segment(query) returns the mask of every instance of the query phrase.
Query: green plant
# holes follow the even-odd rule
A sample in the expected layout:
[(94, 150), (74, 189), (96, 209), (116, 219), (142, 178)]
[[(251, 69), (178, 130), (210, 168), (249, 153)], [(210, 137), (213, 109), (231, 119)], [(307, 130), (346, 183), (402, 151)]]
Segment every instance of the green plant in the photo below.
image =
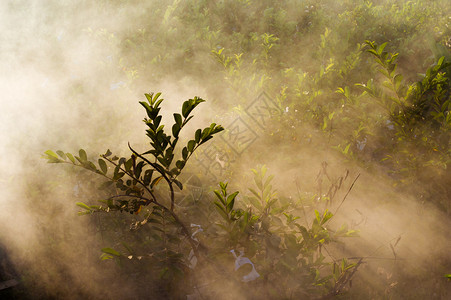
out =
[[(426, 170), (430, 172), (443, 173), (440, 169), (446, 170), (451, 161), (449, 147), (451, 139), (451, 95), (450, 91), (451, 85), (451, 78), (447, 71), (451, 65), (443, 56), (438, 59), (436, 63), (428, 68), (421, 80), (413, 83), (403, 80), (402, 74), (397, 72), (397, 61), (398, 53), (391, 53), (384, 50), (387, 44), (378, 45), (373, 42), (367, 41), (366, 43), (369, 47), (368, 52), (372, 54), (378, 66), (377, 69), (385, 79), (380, 83), (372, 78), (365, 84), (355, 84), (364, 90), (364, 94), (370, 95), (385, 111), (387, 115), (386, 124), (390, 124), (391, 129), (379, 134), (393, 141), (390, 145), (384, 146), (385, 155), (382, 159), (385, 163), (390, 165), (392, 173), (401, 178), (400, 182), (409, 186), (421, 179)], [(434, 199), (429, 199), (444, 209), (448, 209), (449, 201), (445, 200), (441, 194)], [(434, 187), (429, 193), (441, 192), (446, 191), (446, 179), (443, 183), (435, 182)]]
[[(122, 243), (128, 253), (128, 256), (110, 247), (102, 249), (102, 259), (122, 258), (137, 259), (144, 256), (151, 257), (152, 270), (156, 268), (162, 279), (172, 279), (167, 282), (178, 282), (187, 272), (188, 263), (182, 251), (183, 243), (180, 235), (185, 237), (196, 256), (200, 257), (198, 250), (198, 244), (192, 239), (190, 230), (176, 212), (175, 188), (182, 190), (183, 186), (178, 178), (190, 158), (199, 147), (211, 139), (214, 135), (223, 130), (221, 126), (214, 123), (203, 129), (197, 129), (193, 138), (180, 151), (177, 147), (181, 131), (192, 118), (191, 113), (200, 103), (205, 102), (202, 98), (195, 97), (184, 102), (180, 113), (173, 113), (174, 121), (170, 133), (165, 131), (160, 112), (163, 99), (159, 99), (160, 93), (154, 94), (145, 94), (148, 102), (139, 102), (145, 109), (148, 117), (143, 120), (148, 128), (146, 132), (150, 142), (150, 149), (141, 154), (129, 145), (131, 153), (130, 158), (113, 156), (112, 152), (108, 150), (95, 162), (89, 160), (85, 150), (80, 149), (78, 157), (60, 150), (54, 152), (50, 150), (45, 152), (45, 157), (49, 163), (65, 163), (80, 167), (97, 174), (107, 179), (100, 187), (107, 195), (104, 200), (100, 200), (101, 205), (90, 205), (80, 202), (76, 204), (85, 210), (79, 214), (91, 214), (95, 212), (126, 212), (137, 215), (141, 213), (142, 217), (131, 224), (131, 229), (136, 230), (147, 224), (152, 224), (147, 232), (148, 241), (143, 244), (135, 243), (136, 248)], [(160, 182), (166, 182), (166, 188), (161, 187)], [(176, 154), (180, 158), (175, 160)]]
[[(280, 297), (290, 299), (302, 296), (311, 298), (323, 295), (336, 295), (342, 293), (346, 284), (351, 280), (362, 260), (350, 264), (346, 259), (335, 260), (322, 253), (325, 248), (342, 237), (357, 236), (357, 231), (348, 229), (345, 224), (337, 230), (329, 229), (328, 224), (334, 215), (327, 208), (321, 213), (315, 209), (312, 222), (307, 221), (304, 209), (284, 198), (279, 199), (271, 184), (274, 176), (266, 176), (267, 170), (265, 166), (257, 170), (253, 170), (255, 188), (249, 188), (250, 194), (238, 202), (238, 192), (227, 193), (227, 183), (220, 183), (220, 190), (215, 190), (216, 198), (214, 205), (222, 221), (216, 223), (222, 230), (209, 237), (216, 241), (224, 241), (228, 249), (236, 250), (240, 249), (255, 265), (262, 278), (257, 280), (262, 281), (263, 294), (270, 299)], [(211, 247), (219, 257), (224, 250), (222, 242)], [(246, 291), (246, 297), (258, 297), (260, 291)], [(303, 220), (304, 225), (299, 224)]]

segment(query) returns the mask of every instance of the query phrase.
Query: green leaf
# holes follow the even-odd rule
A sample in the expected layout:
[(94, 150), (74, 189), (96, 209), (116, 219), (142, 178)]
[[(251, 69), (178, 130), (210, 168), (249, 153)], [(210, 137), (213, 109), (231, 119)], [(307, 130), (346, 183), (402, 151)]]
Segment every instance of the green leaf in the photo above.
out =
[(121, 254), (117, 251), (111, 248), (102, 248), (101, 251), (107, 254), (110, 254), (116, 256), (121, 256)]
[(44, 152), (46, 154), (50, 157), (56, 158), (58, 161), (59, 159), (58, 155), (53, 152), (54, 151), (48, 150)]
[(383, 51), (387, 44), (387, 42), (386, 42), (382, 44), (377, 48), (377, 52), (380, 56), (381, 55)]
[(174, 138), (178, 138), (180, 130), (181, 130), (181, 128), (179, 124), (174, 124), (172, 127), (172, 133), (174, 137)]
[(322, 222), (321, 220), (321, 225), (325, 224), (327, 221), (333, 217), (333, 214), (326, 209), (323, 215)]
[(254, 190), (255, 189), (249, 188), (249, 191), (254, 194), (257, 199), (261, 199), (261, 195)]
[(130, 172), (133, 164), (133, 159), (132, 158), (128, 159), (126, 162), (125, 160), (124, 166), (127, 172)]
[(102, 156), (106, 157), (110, 156), (112, 153), (108, 148), (107, 152)]
[[(146, 112), (149, 118), (153, 119), (155, 117), (154, 113), (154, 109), (151, 107), (150, 107), (148, 103), (144, 102), (139, 102), (146, 110)], [(145, 94), (146, 96), (148, 95), (146, 94)]]
[(250, 197), (248, 198), (252, 205), (255, 206), (260, 212), (263, 208), (263, 207), (261, 203), (257, 198), (253, 197)]
[(60, 150), (56, 151), (56, 153), (64, 160), (66, 160), (66, 156), (64, 152)]
[(317, 221), (320, 222), (321, 220), (319, 212), (317, 210), (313, 211), (315, 212), (315, 216)]
[(125, 174), (124, 172), (118, 172), (114, 174), (113, 179), (113, 180), (117, 180), (123, 177)]
[(163, 178), (163, 176), (158, 176), (160, 177), (155, 178), (152, 182), (150, 186), (152, 188), (158, 184)]
[(205, 128), (204, 128), (203, 132), (202, 130), (201, 140), (203, 140), (209, 136), (211, 131), (211, 128), (209, 127)]
[(343, 151), (344, 154), (347, 154), (351, 145), (352, 144), (348, 144)]
[(185, 101), (182, 106), (182, 113), (183, 117), (187, 118), (186, 117), (188, 116), (189, 112), (190, 105), (189, 101)]
[(99, 158), (98, 160), (99, 166), (101, 170), (104, 173), (102, 174), (106, 174), (108, 169), (107, 166), (106, 162), (103, 159)]
[(237, 192), (239, 191), (235, 192), (227, 197), (226, 205), (227, 209), (228, 213), (229, 212), (233, 209), (234, 205), (234, 203), (235, 199), (239, 192)]
[(201, 139), (202, 131), (201, 129), (197, 129), (195, 133), (195, 139), (196, 143), (199, 143)]
[(154, 170), (146, 170), (145, 172), (143, 181), (144, 185), (148, 186), (150, 183), (152, 179), (153, 171)]
[(66, 155), (73, 164), (75, 164), (75, 159), (71, 153), (66, 153)]
[(152, 100), (153, 93), (150, 94), (146, 93), (144, 94), (149, 103), (149, 104), (153, 104), (153, 98)]
[(400, 87), (403, 77), (401, 74), (398, 74), (393, 78), (396, 91), (398, 91)]
[(91, 208), (87, 205), (81, 202), (77, 202), (76, 205), (87, 210), (91, 211)]
[(194, 148), (196, 144), (195, 140), (190, 140), (188, 143), (187, 148), (189, 152), (193, 152)]
[(177, 124), (178, 124), (180, 128), (182, 125), (182, 116), (180, 114), (176, 113), (174, 113), (174, 115), (173, 113), (174, 119), (176, 123)]
[[(154, 106), (155, 108), (159, 107), (159, 106), (164, 99), (161, 99), (157, 101), (156, 102)], [(156, 97), (153, 99), (156, 100), (157, 99), (160, 94), (161, 96), (161, 93), (158, 93)]]
[(175, 179), (174, 180), (173, 182), (178, 186), (180, 190), (183, 190), (183, 186), (181, 182)]
[(180, 170), (182, 170), (183, 169), (185, 165), (185, 161), (183, 160), (178, 160), (176, 163), (176, 167)]
[(189, 154), (187, 147), (184, 147), (182, 151), (182, 156), (183, 160), (186, 160), (188, 156), (188, 152)]
[(102, 261), (104, 260), (113, 259), (114, 257), (105, 253), (102, 253), (102, 255), (100, 257)]
[(223, 218), (227, 221), (229, 221), (229, 217), (224, 208), (219, 202), (215, 201), (214, 203), (216, 206), (217, 210)]
[(82, 161), (87, 161), (87, 155), (85, 150), (84, 149), (80, 149), (79, 152), (79, 156)]
[(226, 202), (223, 197), (218, 190), (215, 190), (214, 192), (217, 197), (221, 202), (224, 206), (226, 206)]

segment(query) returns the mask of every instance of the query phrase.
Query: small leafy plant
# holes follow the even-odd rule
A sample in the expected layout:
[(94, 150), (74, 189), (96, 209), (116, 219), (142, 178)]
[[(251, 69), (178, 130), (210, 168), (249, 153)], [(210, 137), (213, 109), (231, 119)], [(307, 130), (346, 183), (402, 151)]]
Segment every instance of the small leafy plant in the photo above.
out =
[[(104, 190), (107, 194), (104, 200), (100, 200), (101, 205), (90, 205), (80, 202), (76, 204), (85, 210), (79, 214), (91, 214), (97, 212), (126, 212), (137, 215), (143, 215), (140, 219), (132, 222), (130, 228), (135, 231), (147, 224), (152, 224), (144, 232), (145, 238), (143, 243), (135, 242), (134, 247), (124, 242), (121, 243), (129, 254), (125, 255), (119, 251), (110, 247), (102, 249), (102, 259), (116, 259), (120, 260), (124, 258), (141, 260), (144, 256), (150, 259), (149, 263), (150, 269), (159, 274), (159, 278), (173, 284), (165, 284), (167, 293), (188, 273), (186, 257), (181, 253), (186, 240), (197, 257), (201, 257), (198, 252), (199, 246), (192, 238), (190, 229), (178, 215), (176, 211), (177, 202), (175, 189), (183, 190), (183, 185), (178, 179), (190, 158), (197, 149), (223, 130), (222, 126), (213, 123), (208, 127), (196, 130), (193, 138), (187, 142), (185, 146), (178, 150), (178, 144), (181, 131), (192, 118), (191, 113), (200, 103), (205, 102), (202, 98), (195, 97), (184, 102), (180, 113), (173, 113), (174, 121), (171, 133), (167, 132), (161, 123), (160, 104), (164, 101), (160, 97), (160, 93), (154, 94), (145, 94), (148, 102), (139, 102), (146, 109), (147, 117), (143, 120), (147, 127), (146, 133), (150, 141), (150, 150), (140, 153), (129, 145), (130, 157), (120, 157), (113, 155), (109, 149), (96, 161), (89, 160), (85, 150), (80, 149), (78, 156), (60, 151), (46, 151), (44, 157), (51, 163), (65, 163), (80, 167), (104, 177), (106, 181), (100, 185), (100, 189)], [(161, 187), (161, 182), (166, 183), (165, 187)]]
[[(59, 150), (55, 152), (49, 150), (45, 152), (45, 157), (49, 163), (66, 163), (81, 167), (107, 178), (102, 187), (107, 187), (113, 184), (125, 195), (111, 197), (104, 201), (105, 206), (89, 206), (79, 202), (78, 206), (86, 209), (88, 213), (95, 211), (107, 211), (115, 210), (133, 213), (139, 213), (144, 205), (155, 204), (167, 211), (174, 212), (175, 208), (175, 197), (174, 186), (183, 189), (182, 183), (177, 179), (191, 156), (199, 146), (212, 139), (215, 134), (223, 130), (222, 126), (213, 123), (207, 128), (196, 130), (194, 139), (188, 141), (187, 145), (182, 148), (180, 160), (174, 160), (175, 154), (180, 132), (192, 118), (190, 114), (196, 106), (203, 102), (203, 99), (196, 97), (183, 103), (181, 114), (177, 113), (173, 114), (175, 122), (172, 127), (172, 135), (166, 133), (161, 122), (160, 105), (164, 99), (159, 99), (161, 93), (153, 94), (145, 94), (148, 102), (139, 102), (146, 110), (148, 118), (143, 119), (148, 128), (146, 132), (150, 140), (151, 149), (142, 153), (138, 153), (129, 144), (129, 148), (132, 153), (130, 158), (113, 156), (111, 151), (107, 150), (97, 161), (98, 165), (88, 159), (86, 151), (80, 148), (79, 157)], [(156, 187), (161, 180), (167, 183), (169, 190), (169, 202), (162, 193), (157, 193)], [(114, 167), (110, 173), (107, 162)]]
[[(264, 165), (261, 169), (253, 170), (255, 188), (249, 188), (250, 194), (238, 202), (238, 192), (231, 193), (227, 191), (228, 183), (219, 183), (220, 189), (215, 191), (214, 208), (222, 218), (215, 224), (222, 229), (209, 237), (213, 241), (224, 241), (226, 246), (233, 251), (238, 249), (257, 266), (257, 270), (261, 276), (259, 280), (263, 286), (265, 298), (273, 299), (284, 298), (288, 299), (306, 296), (310, 298), (323, 296), (328, 297), (342, 293), (362, 262), (362, 259), (353, 263), (349, 262), (345, 259), (331, 261), (327, 254), (322, 254), (325, 248), (342, 237), (348, 237), (357, 236), (358, 231), (349, 229), (345, 224), (335, 231), (327, 226), (334, 215), (327, 207), (322, 213), (315, 209), (313, 213), (313, 219), (310, 223), (305, 217), (301, 220), (301, 213), (304, 209), (300, 203), (293, 203), (284, 197), (279, 198), (271, 183), (274, 175), (266, 176), (267, 170)], [(216, 243), (210, 247), (218, 257), (223, 250), (224, 243)], [(259, 291), (248, 290), (243, 292), (248, 298), (259, 297)]]

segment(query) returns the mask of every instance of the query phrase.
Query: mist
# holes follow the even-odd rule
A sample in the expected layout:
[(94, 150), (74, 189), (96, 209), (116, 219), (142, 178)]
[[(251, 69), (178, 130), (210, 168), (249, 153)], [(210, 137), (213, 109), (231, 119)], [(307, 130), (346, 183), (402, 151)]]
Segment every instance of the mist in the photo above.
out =
[[(413, 129), (403, 141), (397, 134), (395, 114), (355, 85), (384, 79), (364, 44), (368, 40), (387, 45), (384, 51), (399, 52), (397, 73), (402, 73), (404, 85), (419, 81), (441, 56), (451, 62), (451, 11), (447, 1), (429, 1), (427, 5), (419, 1), (238, 1), (119, 1), (7, 1), (0, 2), (0, 87), (2, 92), (0, 115), (0, 283), (15, 279), (14, 287), (0, 289), (0, 297), (15, 299), (131, 299), (143, 298), (220, 299), (324, 299), (335, 296), (350, 299), (447, 299), (451, 294), (451, 286), (445, 275), (451, 273), (450, 202), (450, 122), (436, 125), (433, 117), (424, 116), (418, 123), (406, 121)], [(143, 220), (143, 213), (130, 216), (116, 212), (79, 216), (77, 202), (95, 204), (103, 194), (94, 186), (100, 184), (97, 174), (65, 164), (50, 164), (41, 156), (49, 149), (77, 154), (82, 147), (94, 162), (109, 148), (117, 156), (130, 156), (128, 144), (142, 153), (150, 148), (142, 120), (147, 116), (138, 101), (145, 101), (145, 93), (162, 93), (162, 123), (169, 129), (184, 100), (199, 96), (207, 101), (194, 110), (194, 118), (181, 134), (180, 143), (186, 144), (196, 130), (217, 122), (225, 128), (194, 155), (187, 164), (185, 188), (177, 197), (195, 200), (176, 203), (185, 224), (201, 224), (205, 231), (195, 236), (211, 250), (207, 260), (191, 271), (196, 281), (174, 280), (181, 286), (192, 286), (189, 292), (175, 285), (160, 287), (163, 276), (145, 270), (135, 258), (101, 260), (102, 248), (124, 249), (121, 238), (146, 246), (144, 238), (132, 232), (130, 224)], [(282, 212), (299, 217), (298, 224), (310, 229), (317, 210), (323, 213), (326, 208), (335, 214), (326, 228), (335, 233), (344, 223), (359, 234), (318, 248), (330, 265), (344, 258), (358, 266), (337, 294), (326, 292), (327, 284), (314, 286), (322, 293), (301, 288), (302, 293), (295, 294), (298, 279), (293, 275), (284, 284), (270, 271), (282, 266), (283, 254), (227, 241), (216, 224), (221, 220), (213, 205), (218, 182), (228, 182), (228, 192), (240, 191), (235, 206), (242, 210), (255, 213), (249, 188), (256, 189), (252, 169), (261, 170), (264, 165), (273, 177), (272, 185), (279, 209), (266, 234), (281, 235), (280, 249), (287, 250), (288, 223)], [(224, 274), (236, 274), (231, 249), (256, 255), (249, 258), (261, 278), (243, 283), (238, 276), (227, 281)], [(442, 83), (441, 99), (449, 99), (449, 73)], [(255, 223), (256, 241), (263, 235), (261, 219)], [(224, 243), (223, 252), (216, 248), (215, 238)], [(186, 244), (180, 250), (187, 258)], [(101, 228), (123, 228), (113, 232)], [(195, 199), (196, 188), (203, 192)], [(325, 267), (317, 274), (328, 274)], [(178, 291), (169, 295), (165, 289)], [(271, 113), (261, 114), (262, 107)]]

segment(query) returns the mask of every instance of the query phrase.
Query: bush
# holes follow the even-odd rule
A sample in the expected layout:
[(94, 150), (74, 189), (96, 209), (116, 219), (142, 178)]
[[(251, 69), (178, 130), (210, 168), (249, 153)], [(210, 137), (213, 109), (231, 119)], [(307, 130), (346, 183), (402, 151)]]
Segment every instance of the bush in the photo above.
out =
[[(60, 151), (45, 151), (45, 157), (49, 163), (65, 163), (86, 169), (106, 179), (93, 194), (104, 195), (99, 205), (89, 205), (82, 202), (76, 204), (83, 209), (79, 214), (108, 213), (115, 222), (105, 222), (109, 232), (108, 239), (114, 246), (102, 248), (101, 260), (115, 260), (121, 267), (121, 272), (136, 276), (135, 284), (141, 292), (152, 293), (161, 297), (182, 298), (186, 295), (206, 295), (210, 297), (226, 294), (208, 277), (213, 276), (226, 285), (236, 286), (238, 292), (249, 297), (287, 298), (303, 296), (323, 296), (341, 294), (363, 260), (351, 263), (344, 259), (339, 261), (328, 258), (323, 254), (323, 248), (341, 237), (354, 236), (358, 233), (344, 225), (336, 231), (326, 227), (333, 215), (328, 205), (346, 178), (340, 178), (339, 184), (332, 186), (325, 198), (318, 198), (324, 211), (314, 210), (313, 222), (304, 221), (304, 225), (299, 224), (301, 210), (307, 217), (303, 202), (293, 203), (287, 198), (278, 198), (271, 184), (273, 176), (268, 176), (266, 167), (253, 171), (255, 188), (249, 188), (250, 194), (238, 202), (238, 192), (228, 193), (228, 183), (220, 183), (220, 189), (214, 191), (216, 201), (207, 196), (185, 207), (181, 206), (177, 195), (184, 187), (179, 178), (187, 163), (196, 150), (224, 128), (214, 123), (204, 129), (197, 129), (193, 138), (180, 150), (177, 146), (181, 131), (192, 118), (191, 113), (203, 100), (197, 97), (183, 103), (181, 114), (175, 112), (172, 134), (168, 134), (161, 123), (160, 105), (162, 101), (159, 94), (146, 94), (147, 102), (140, 102), (147, 112), (144, 122), (147, 126), (147, 135), (150, 140), (150, 150), (140, 153), (129, 145), (130, 158), (114, 156), (109, 149), (96, 161), (89, 160), (86, 151), (81, 149), (78, 156)], [(117, 212), (129, 213), (130, 217), (118, 217)], [(128, 223), (128, 230), (124, 231), (123, 225)], [(212, 276), (211, 268), (216, 270)]]

